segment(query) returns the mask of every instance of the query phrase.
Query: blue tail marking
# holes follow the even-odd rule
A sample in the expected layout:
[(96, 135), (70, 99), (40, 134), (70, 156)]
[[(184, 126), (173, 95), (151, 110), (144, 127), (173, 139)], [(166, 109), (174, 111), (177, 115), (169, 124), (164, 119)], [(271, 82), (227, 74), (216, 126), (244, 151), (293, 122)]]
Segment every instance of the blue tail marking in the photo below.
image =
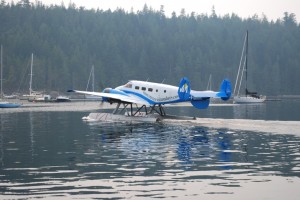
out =
[(180, 100), (185, 101), (189, 100), (190, 98), (190, 90), (191, 92), (190, 81), (188, 80), (189, 79), (185, 77), (181, 79), (178, 90), (178, 95), (180, 99)]

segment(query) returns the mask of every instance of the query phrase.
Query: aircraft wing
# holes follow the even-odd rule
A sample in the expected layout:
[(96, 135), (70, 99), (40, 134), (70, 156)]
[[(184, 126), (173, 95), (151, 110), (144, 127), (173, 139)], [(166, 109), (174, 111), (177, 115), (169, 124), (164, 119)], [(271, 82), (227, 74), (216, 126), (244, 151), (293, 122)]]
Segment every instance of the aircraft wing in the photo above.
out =
[(95, 92), (82, 91), (76, 90), (68, 90), (68, 92), (73, 92), (81, 94), (85, 94), (90, 95), (97, 96), (105, 98), (107, 98), (119, 101), (126, 103), (132, 103), (136, 104), (149, 106), (150, 105), (149, 102), (135, 95), (131, 94), (123, 94), (113, 93)]

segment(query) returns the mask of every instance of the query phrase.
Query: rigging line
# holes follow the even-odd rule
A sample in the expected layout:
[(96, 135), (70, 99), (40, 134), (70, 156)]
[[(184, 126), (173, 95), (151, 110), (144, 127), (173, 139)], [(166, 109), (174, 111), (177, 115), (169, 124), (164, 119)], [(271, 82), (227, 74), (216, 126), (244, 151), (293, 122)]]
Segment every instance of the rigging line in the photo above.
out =
[[(93, 81), (94, 81), (94, 75), (93, 77), (94, 71), (94, 66), (92, 66), (89, 76), (88, 83), (87, 84), (86, 91), (88, 91), (88, 89), (91, 77), (92, 77), (92, 81)], [(92, 87), (94, 93), (94, 83), (92, 82)]]
[(3, 94), (3, 89), (2, 85), (3, 77), (3, 67), (2, 56), (3, 52), (2, 45), (1, 43), (1, 73), (0, 71), (1, 75), (1, 86), (0, 99), (2, 98)]
[(211, 74), (210, 74), (207, 86), (207, 90), (211, 90), (212, 86), (211, 79)]
[(238, 72), (235, 84), (233, 95), (237, 94), (235, 93), (238, 81), (239, 81), (240, 77), (240, 70), (243, 60), (245, 52), (246, 39), (247, 35), (245, 35), (245, 37), (243, 47), (241, 56), (240, 60), (239, 69), (238, 67)]
[(30, 65), (29, 66), (30, 60), (28, 60), (27, 66), (25, 70), (25, 73), (23, 73), (23, 76), (19, 85), (19, 87), (17, 91), (19, 93), (21, 88), (22, 82), (23, 84), (24, 79), (26, 76), (26, 72), (27, 72)]
[[(246, 82), (245, 87), (247, 91), (247, 78), (248, 68), (247, 70), (248, 66), (247, 68), (248, 64), (247, 66), (248, 61), (247, 63), (248, 57), (248, 31), (247, 29), (246, 36), (247, 36), (246, 39), (246, 48), (245, 63), (245, 68)], [(247, 92), (245, 92), (246, 97), (247, 96)]]
[(239, 83), (238, 93), (237, 96), (239, 96), (240, 89), (242, 81), (243, 75), (245, 73), (243, 73), (245, 69), (246, 61), (245, 59), (244, 61), (242, 71), (240, 79), (241, 81)]

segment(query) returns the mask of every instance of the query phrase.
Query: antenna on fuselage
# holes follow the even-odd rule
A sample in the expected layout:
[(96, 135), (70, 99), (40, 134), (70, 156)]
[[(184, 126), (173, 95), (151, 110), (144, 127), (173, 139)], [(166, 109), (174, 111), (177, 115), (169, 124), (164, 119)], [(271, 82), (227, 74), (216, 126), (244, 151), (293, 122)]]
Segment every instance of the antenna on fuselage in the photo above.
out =
[(147, 83), (149, 80), (149, 76), (146, 81)]

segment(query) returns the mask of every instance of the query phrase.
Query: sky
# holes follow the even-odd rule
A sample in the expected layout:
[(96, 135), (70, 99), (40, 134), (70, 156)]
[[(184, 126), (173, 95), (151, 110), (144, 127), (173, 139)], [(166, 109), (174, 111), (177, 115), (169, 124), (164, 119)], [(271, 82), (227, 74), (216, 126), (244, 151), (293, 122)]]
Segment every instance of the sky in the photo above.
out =
[[(86, 8), (86, 9), (97, 8), (105, 10), (109, 9), (114, 10), (117, 8), (122, 8), (129, 12), (133, 7), (133, 11), (142, 10), (145, 4), (149, 7), (151, 7), (155, 10), (160, 10), (161, 5), (164, 5), (165, 14), (169, 17), (174, 10), (178, 16), (184, 7), (187, 15), (194, 11), (197, 14), (211, 14), (212, 9), (214, 5), (217, 16), (222, 16), (226, 14), (236, 13), (239, 17), (246, 18), (254, 16), (256, 14), (260, 17), (266, 15), (268, 20), (276, 20), (279, 18), (283, 18), (284, 12), (293, 13), (295, 14), (298, 22), (300, 22), (300, 0), (40, 0), (44, 4), (48, 5), (53, 4), (60, 5), (63, 1), (66, 7), (69, 5), (70, 1), (78, 7), (82, 6)], [(37, 0), (30, 0), (31, 2), (35, 2)], [(18, 0), (14, 1), (18, 3)]]

